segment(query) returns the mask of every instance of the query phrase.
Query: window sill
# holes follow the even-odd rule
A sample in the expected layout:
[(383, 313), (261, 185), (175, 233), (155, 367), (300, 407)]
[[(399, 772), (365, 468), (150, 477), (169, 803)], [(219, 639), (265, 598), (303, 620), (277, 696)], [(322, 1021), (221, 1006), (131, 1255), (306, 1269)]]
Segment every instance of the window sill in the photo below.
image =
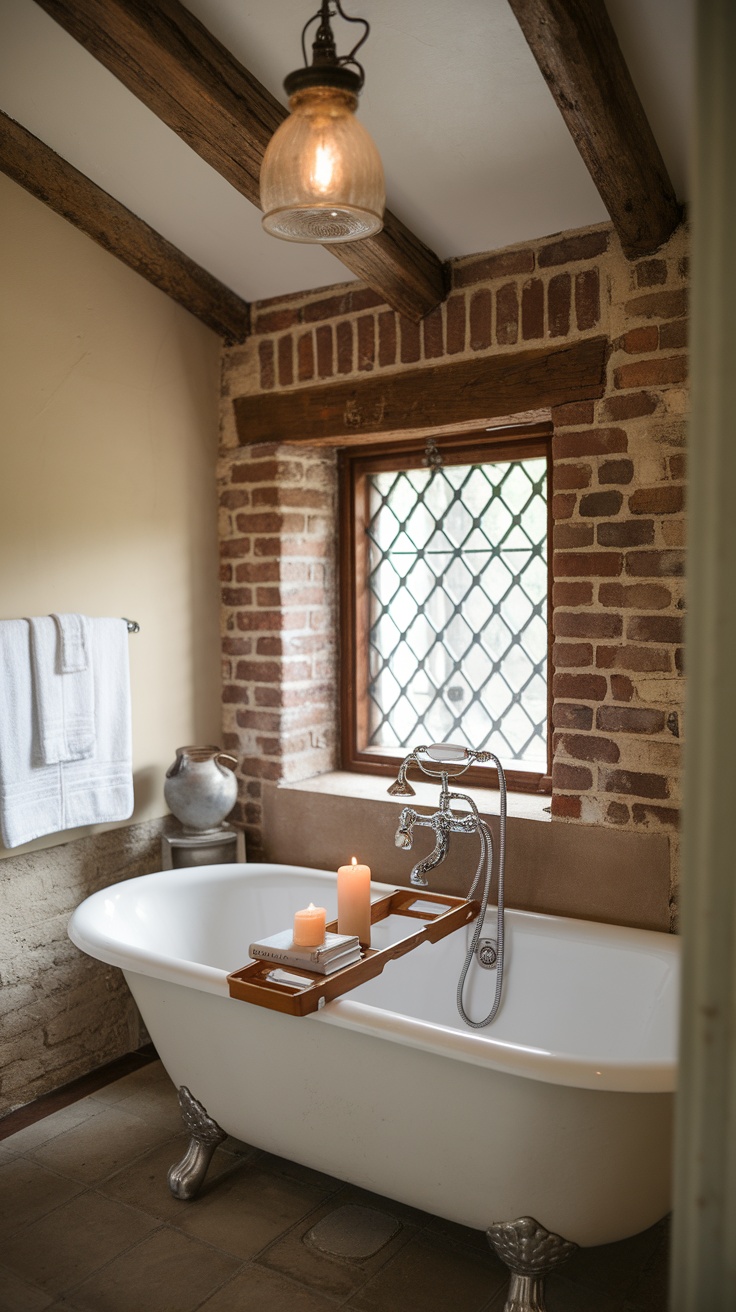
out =
[[(283, 782), (278, 785), (279, 790), (289, 790), (389, 803), (395, 806), (404, 799), (388, 795), (389, 778), (343, 771), (335, 771), (298, 782)], [(550, 822), (550, 795), (515, 792), (508, 794), (507, 810), (510, 817)], [(469, 793), (482, 815), (499, 815), (500, 797), (498, 790), (463, 786), (462, 780), (458, 780), (458, 790)], [(418, 805), (436, 808), (438, 799), (438, 785), (411, 780), (416, 795), (415, 800)]]

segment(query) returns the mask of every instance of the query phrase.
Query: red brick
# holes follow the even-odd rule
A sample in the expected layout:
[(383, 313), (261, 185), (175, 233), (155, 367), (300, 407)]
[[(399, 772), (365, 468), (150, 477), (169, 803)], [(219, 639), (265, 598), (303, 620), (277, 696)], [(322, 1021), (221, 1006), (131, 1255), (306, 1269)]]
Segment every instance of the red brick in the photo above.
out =
[(242, 532), (267, 533), (290, 532), (302, 532), (306, 523), (303, 515), (292, 513), (284, 514), (273, 511), (239, 513), (236, 518), (237, 526)]
[(654, 734), (663, 732), (665, 724), (664, 712), (647, 708), (604, 705), (597, 708), (596, 717), (596, 727), (605, 732), (613, 732)]
[(337, 372), (343, 374), (352, 373), (353, 365), (353, 324), (349, 321), (343, 321), (337, 324), (335, 331), (337, 362)]
[(523, 284), (522, 291), (521, 317), (522, 329), (522, 336), (524, 340), (532, 340), (542, 338), (544, 334), (544, 283), (539, 279), (532, 279)]
[(685, 479), (687, 470), (687, 460), (684, 454), (678, 453), (670, 456), (669, 461), (670, 474), (673, 479)]
[(608, 397), (603, 403), (603, 412), (607, 418), (616, 421), (620, 421), (650, 415), (657, 409), (657, 399), (645, 391), (632, 395)]
[(220, 496), (220, 505), (224, 508), (232, 510), (241, 508), (250, 504), (251, 498), (251, 492), (245, 489), (234, 489), (223, 491)]
[(402, 363), (414, 363), (420, 359), (421, 350), (420, 325), (402, 315), (400, 319), (400, 357)]
[(333, 376), (333, 339), (332, 328), (328, 325), (322, 325), (316, 329), (315, 337), (316, 341), (317, 363), (318, 376), (322, 378)]
[(649, 820), (653, 819), (664, 826), (678, 829), (680, 825), (680, 812), (675, 808), (635, 803), (632, 807), (633, 821), (638, 824), (648, 824)]
[(554, 577), (576, 577), (580, 578), (599, 577), (616, 577), (622, 573), (623, 559), (619, 553), (611, 552), (596, 552), (562, 553), (554, 552)]
[(626, 585), (618, 583), (601, 583), (599, 590), (599, 601), (601, 605), (625, 609), (650, 610), (668, 608), (672, 602), (672, 595), (668, 588), (655, 584), (638, 584)]
[(577, 273), (575, 279), (575, 303), (577, 327), (579, 331), (585, 331), (592, 328), (600, 321), (600, 299), (599, 276), (597, 269), (588, 269)]
[(591, 466), (586, 464), (556, 463), (553, 468), (553, 484), (555, 492), (565, 489), (580, 489), (590, 485), (592, 474)]
[(316, 322), (333, 318), (350, 312), (352, 308), (349, 291), (310, 302), (303, 307), (302, 315), (304, 322)]
[(280, 561), (260, 561), (239, 564), (236, 568), (236, 578), (238, 582), (249, 582), (278, 581), (280, 577)]
[(534, 252), (530, 249), (523, 249), (499, 252), (452, 269), (452, 287), (463, 287), (482, 281), (489, 281), (497, 278), (523, 274), (532, 272), (534, 268)]
[(590, 401), (565, 403), (551, 408), (551, 415), (555, 428), (574, 426), (591, 425), (594, 420), (594, 403)]
[(281, 506), (293, 506), (305, 509), (330, 509), (332, 505), (332, 497), (330, 493), (311, 488), (282, 488), (277, 485), (270, 486), (260, 486), (253, 489), (252, 498), (253, 505)]
[(241, 557), (249, 554), (251, 549), (251, 539), (247, 537), (239, 537), (239, 538), (221, 541), (219, 549), (220, 555), (230, 559)]
[(669, 787), (667, 779), (660, 775), (624, 770), (601, 770), (604, 791), (645, 798), (664, 799), (669, 798)]
[(683, 319), (660, 325), (659, 332), (659, 349), (675, 349), (688, 346), (688, 332), (687, 321)]
[(597, 702), (604, 700), (607, 690), (606, 678), (601, 675), (556, 673), (553, 677), (553, 694), (555, 699), (592, 701)]
[(592, 762), (605, 762), (609, 764), (616, 764), (620, 758), (620, 751), (616, 743), (609, 739), (591, 735), (564, 733), (560, 735), (560, 744), (563, 751), (574, 759)]
[(222, 686), (221, 699), (223, 703), (237, 705), (241, 703), (244, 695), (244, 691), (241, 687), (231, 684), (225, 684)]
[(556, 794), (552, 796), (551, 805), (551, 815), (561, 818), (579, 819), (581, 814), (581, 799), (577, 796), (573, 796)]
[(654, 542), (654, 522), (650, 520), (630, 520), (611, 523), (599, 523), (597, 530), (597, 538), (599, 545), (609, 547), (627, 547), (647, 545)]
[(555, 529), (555, 546), (559, 549), (574, 549), (592, 545), (594, 538), (594, 528), (593, 524), (569, 523), (561, 523)]
[(575, 668), (593, 665), (593, 647), (587, 643), (562, 643), (556, 642), (553, 647), (553, 664), (556, 669)]
[(551, 278), (548, 287), (548, 328), (550, 337), (566, 336), (569, 332), (570, 326), (571, 296), (571, 278), (569, 273), (560, 273)]
[(579, 507), (580, 516), (593, 517), (612, 516), (617, 514), (621, 507), (623, 500), (622, 493), (615, 491), (606, 491), (589, 493), (581, 496)]
[(626, 459), (604, 461), (598, 468), (598, 480), (600, 484), (629, 484), (632, 480), (634, 473), (633, 461)]
[(229, 607), (235, 607), (248, 605), (252, 604), (252, 589), (248, 587), (242, 587), (240, 588), (223, 588), (222, 593), (222, 604)]
[[(279, 781), (282, 776), (283, 764), (279, 761), (268, 761), (259, 756), (251, 758), (246, 757), (241, 760), (240, 770), (244, 774), (251, 774), (270, 781)], [(251, 853), (249, 844), (249, 859)]]
[(439, 306), (428, 314), (422, 321), (424, 359), (432, 359), (441, 357), (444, 352), (444, 344), (442, 307)]
[(593, 599), (593, 585), (588, 582), (563, 582), (555, 581), (553, 588), (553, 605), (558, 606), (582, 606), (591, 604)]
[(683, 620), (679, 617), (658, 615), (660, 616), (634, 616), (629, 618), (626, 633), (627, 638), (642, 642), (672, 643), (677, 644), (683, 642)]
[(293, 381), (293, 339), (291, 335), (282, 336), (278, 341), (278, 364), (279, 386), (289, 386)]
[(675, 653), (675, 665), (676, 669), (680, 674), (684, 674), (685, 670), (685, 653), (683, 648), (678, 648)]
[(609, 822), (622, 825), (628, 823), (630, 816), (628, 807), (624, 804), (615, 802), (611, 802), (607, 808), (606, 817)]
[(555, 433), (553, 439), (553, 459), (574, 458), (622, 453), (628, 450), (628, 441), (626, 431), (618, 427), (601, 427), (572, 432)]
[(664, 284), (667, 279), (667, 266), (665, 260), (655, 259), (648, 259), (639, 262), (635, 267), (636, 282), (638, 287), (647, 287)]
[(593, 722), (593, 711), (591, 707), (581, 705), (562, 703), (553, 704), (552, 713), (553, 724), (556, 729), (569, 728), (567, 729), (591, 730)]
[(499, 288), (496, 294), (496, 342), (500, 345), (508, 345), (515, 344), (518, 339), (519, 317), (519, 309), (517, 288), (515, 283), (510, 283)]
[(629, 496), (629, 508), (633, 514), (653, 514), (660, 515), (665, 514), (678, 513), (683, 510), (685, 502), (685, 491), (683, 486), (664, 485), (656, 487), (639, 489)]
[(614, 370), (614, 383), (617, 388), (622, 389), (664, 385), (683, 382), (687, 377), (687, 360), (684, 354), (670, 357), (642, 360), (623, 365)]
[(379, 339), (379, 363), (381, 367), (393, 365), (396, 360), (397, 335), (396, 330), (396, 316), (392, 310), (380, 314), (378, 319)]
[(570, 611), (556, 609), (554, 615), (554, 630), (556, 635), (562, 637), (603, 638), (611, 638), (620, 636), (622, 632), (622, 621), (620, 617), (609, 613)]
[(488, 348), (491, 344), (491, 325), (492, 299), (490, 289), (481, 289), (473, 294), (470, 301), (469, 317), (470, 321), (470, 348), (475, 351)]
[(465, 351), (465, 336), (466, 328), (465, 323), (466, 313), (465, 296), (460, 294), (449, 296), (446, 302), (446, 352), (450, 355)]
[(258, 334), (284, 331), (296, 325), (299, 321), (299, 311), (289, 307), (257, 314), (254, 319), (253, 332)]
[(670, 652), (665, 649), (623, 645), (618, 647), (598, 646), (596, 653), (596, 664), (598, 668), (625, 670), (635, 672), (670, 672), (672, 667)]
[(253, 644), (251, 638), (239, 636), (235, 637), (228, 636), (222, 638), (222, 650), (224, 655), (229, 656), (236, 656), (249, 655), (252, 651)]
[(643, 317), (667, 319), (667, 320), (680, 318), (687, 314), (687, 295), (684, 289), (649, 293), (632, 299), (626, 302), (624, 307), (626, 314), (632, 317)]
[(356, 320), (358, 343), (358, 371), (368, 371), (374, 369), (375, 359), (375, 318), (371, 315), (364, 315)]
[(231, 581), (233, 577), (233, 572), (232, 565), (228, 563), (221, 563), (219, 567), (219, 577), (220, 581), (226, 583)]
[(574, 493), (566, 493), (553, 496), (551, 505), (553, 518), (556, 520), (568, 519), (574, 513), (577, 499)]
[(592, 785), (592, 775), (590, 770), (583, 767), (570, 765), (564, 762), (554, 761), (552, 775), (552, 785), (554, 790), (578, 790), (583, 791), (589, 789)]
[(657, 350), (659, 345), (659, 332), (657, 327), (652, 325), (633, 329), (626, 333), (616, 342), (616, 346), (623, 350), (628, 354), (636, 354), (651, 353)]
[(611, 674), (611, 689), (613, 697), (618, 701), (630, 702), (633, 698), (635, 692), (634, 685), (628, 677), (618, 674)]
[(579, 260), (590, 259), (602, 254), (608, 249), (608, 234), (605, 230), (562, 238), (541, 248), (538, 252), (538, 263), (540, 268), (564, 264)]
[(259, 341), (259, 359), (260, 385), (263, 390), (269, 390), (274, 388), (275, 382), (274, 348), (272, 340)]
[(685, 569), (685, 556), (682, 551), (672, 550), (652, 551), (631, 552), (626, 555), (626, 573), (631, 576), (654, 578), (659, 577), (680, 577), (684, 575)]
[(298, 377), (300, 381), (307, 381), (312, 379), (314, 375), (314, 345), (311, 333), (305, 333), (298, 338), (297, 347)]

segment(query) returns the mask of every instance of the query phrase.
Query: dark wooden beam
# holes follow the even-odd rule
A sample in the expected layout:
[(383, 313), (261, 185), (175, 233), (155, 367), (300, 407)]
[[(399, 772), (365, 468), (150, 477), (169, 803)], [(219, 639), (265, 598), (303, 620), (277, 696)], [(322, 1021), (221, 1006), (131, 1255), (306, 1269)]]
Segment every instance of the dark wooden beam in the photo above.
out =
[(338, 383), (238, 397), (234, 404), (239, 442), (281, 441), (336, 445), (359, 441), (372, 434), (423, 433), (434, 429), (476, 424), (566, 402), (600, 397), (604, 392), (607, 340), (598, 336), (569, 345), (414, 368), (401, 372), (380, 374), (353, 382)]
[(249, 333), (249, 305), (15, 121), (0, 112), (0, 169), (27, 190), (177, 302), (229, 342), (243, 342)]
[[(42, 7), (62, 26), (254, 205), (259, 206), (259, 173), (265, 147), (288, 112), (178, 0), (38, 0)], [(383, 232), (362, 241), (325, 247), (367, 283), (396, 310), (417, 321), (437, 306), (446, 296), (445, 271), (439, 259), (387, 211)]]
[(655, 251), (668, 239), (681, 220), (681, 211), (660, 152), (620, 48), (603, 0), (508, 0), (612, 220), (627, 256), (632, 259)]

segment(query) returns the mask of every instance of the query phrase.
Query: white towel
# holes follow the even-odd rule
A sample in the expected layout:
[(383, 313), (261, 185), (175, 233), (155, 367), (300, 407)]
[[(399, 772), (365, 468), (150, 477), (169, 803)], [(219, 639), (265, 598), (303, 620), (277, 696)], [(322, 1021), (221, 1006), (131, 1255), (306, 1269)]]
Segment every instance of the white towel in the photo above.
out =
[(94, 679), (89, 649), (88, 620), (82, 615), (55, 615), (29, 619), (31, 640), (32, 682), (35, 712), (35, 725), (33, 761), (35, 765), (50, 765), (58, 762), (91, 758), (95, 748)]
[(28, 620), (0, 621), (0, 828), (4, 845), (10, 849), (42, 835), (81, 826), (127, 819), (133, 811), (132, 756), (127, 626), (124, 620), (101, 618), (88, 621), (89, 656), (94, 676), (94, 713), (96, 729), (94, 756), (83, 760), (61, 761), (51, 765), (34, 764), (33, 687), (29, 624)]

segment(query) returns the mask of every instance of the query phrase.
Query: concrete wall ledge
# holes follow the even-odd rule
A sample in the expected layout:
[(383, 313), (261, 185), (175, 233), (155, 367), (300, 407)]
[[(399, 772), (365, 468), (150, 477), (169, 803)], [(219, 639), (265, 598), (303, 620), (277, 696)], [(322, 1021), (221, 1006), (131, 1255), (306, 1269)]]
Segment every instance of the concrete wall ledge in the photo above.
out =
[[(663, 931), (670, 930), (669, 838), (666, 834), (625, 831), (587, 825), (550, 822), (548, 796), (510, 793), (506, 877), (507, 905), (528, 910)], [(406, 886), (413, 863), (430, 851), (434, 843), (430, 831), (419, 831), (411, 853), (395, 848), (394, 835), (403, 801), (386, 795), (387, 779), (338, 772), (295, 783), (265, 784), (263, 791), (265, 860), (331, 870), (355, 857), (370, 864), (375, 880)], [(455, 895), (465, 895), (475, 872), (479, 851), (475, 837), (453, 836), (447, 860), (430, 877), (430, 888)], [(499, 795), (495, 790), (468, 790), (497, 836)], [(414, 803), (421, 808), (436, 808), (438, 788), (420, 783)]]

